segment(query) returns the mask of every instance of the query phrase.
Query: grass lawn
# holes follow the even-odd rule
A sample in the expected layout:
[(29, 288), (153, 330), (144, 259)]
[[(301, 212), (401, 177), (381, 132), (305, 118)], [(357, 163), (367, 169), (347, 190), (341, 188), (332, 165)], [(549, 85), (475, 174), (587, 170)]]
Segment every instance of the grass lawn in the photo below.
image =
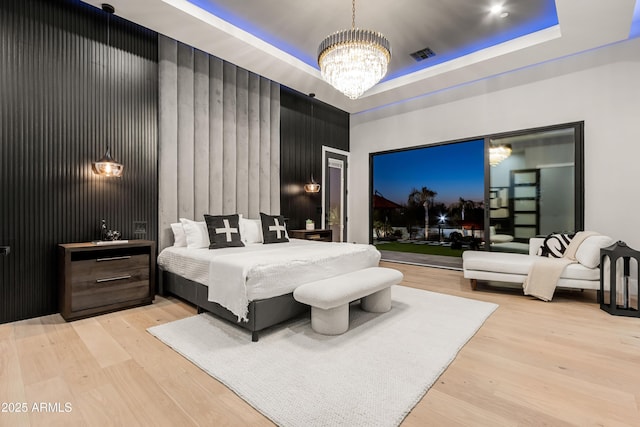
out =
[(453, 249), (449, 247), (437, 245), (417, 244), (410, 243), (390, 242), (375, 245), (377, 249), (382, 250), (414, 253), (434, 255), (461, 257), (463, 252), (466, 249)]

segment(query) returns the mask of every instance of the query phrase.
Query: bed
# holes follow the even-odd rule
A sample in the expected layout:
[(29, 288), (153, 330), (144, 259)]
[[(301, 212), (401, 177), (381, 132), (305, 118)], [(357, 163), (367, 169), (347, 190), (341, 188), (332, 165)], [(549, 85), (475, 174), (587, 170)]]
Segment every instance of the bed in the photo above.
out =
[(195, 305), (199, 312), (207, 311), (249, 330), (253, 341), (258, 341), (260, 331), (308, 311), (308, 306), (299, 303), (293, 299), (292, 291), (302, 284), (378, 265), (381, 253), (371, 245), (290, 239), (290, 242), (274, 244), (251, 244), (245, 246), (211, 250), (205, 248), (167, 247), (158, 255), (159, 277), (159, 290), (162, 295), (173, 294)]

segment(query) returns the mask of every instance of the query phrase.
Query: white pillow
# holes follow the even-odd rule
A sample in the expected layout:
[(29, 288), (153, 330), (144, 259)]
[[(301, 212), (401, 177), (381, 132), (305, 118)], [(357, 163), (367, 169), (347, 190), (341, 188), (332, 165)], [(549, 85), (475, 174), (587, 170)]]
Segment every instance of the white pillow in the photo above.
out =
[(239, 224), (241, 238), (242, 242), (246, 244), (259, 243), (263, 242), (262, 234), (261, 221), (260, 219), (248, 219), (240, 217)]
[(172, 223), (171, 228), (173, 232), (174, 238), (174, 242), (173, 247), (187, 247), (187, 241), (185, 232), (182, 223)]
[(588, 237), (581, 243), (576, 252), (576, 258), (578, 262), (588, 268), (596, 268), (600, 263), (600, 249), (610, 246), (616, 242), (608, 236), (600, 235)]
[(208, 248), (210, 244), (207, 226), (205, 221), (198, 222), (184, 218), (180, 218), (186, 237), (187, 247), (190, 248)]

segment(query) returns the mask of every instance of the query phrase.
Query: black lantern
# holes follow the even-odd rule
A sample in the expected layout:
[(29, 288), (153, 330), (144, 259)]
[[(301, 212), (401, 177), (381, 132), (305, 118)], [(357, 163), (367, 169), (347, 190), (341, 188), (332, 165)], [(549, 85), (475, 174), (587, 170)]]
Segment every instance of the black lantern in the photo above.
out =
[(599, 298), (600, 308), (613, 315), (633, 317), (640, 317), (640, 310), (638, 304), (638, 263), (640, 259), (640, 252), (630, 249), (622, 240), (600, 251), (600, 293)]

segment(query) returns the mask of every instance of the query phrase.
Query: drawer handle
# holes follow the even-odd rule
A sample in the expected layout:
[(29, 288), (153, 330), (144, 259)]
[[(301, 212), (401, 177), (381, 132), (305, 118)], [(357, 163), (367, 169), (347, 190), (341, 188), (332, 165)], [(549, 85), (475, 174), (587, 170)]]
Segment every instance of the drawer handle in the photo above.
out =
[(96, 280), (96, 283), (101, 283), (113, 281), (129, 279), (133, 276), (129, 275), (124, 275), (126, 276), (121, 276), (109, 278), (99, 279)]
[(130, 256), (117, 256), (119, 257), (114, 257), (100, 258), (96, 259), (96, 262), (109, 261), (120, 260), (129, 259), (132, 257)]

